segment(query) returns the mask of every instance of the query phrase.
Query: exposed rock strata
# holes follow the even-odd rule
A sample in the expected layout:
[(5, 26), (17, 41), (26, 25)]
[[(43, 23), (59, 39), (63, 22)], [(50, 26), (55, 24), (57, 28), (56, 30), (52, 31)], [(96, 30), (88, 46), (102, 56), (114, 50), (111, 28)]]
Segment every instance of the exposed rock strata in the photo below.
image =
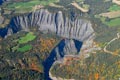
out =
[(94, 31), (90, 22), (90, 21), (82, 19), (76, 19), (72, 20), (69, 18), (62, 15), (64, 14), (60, 11), (57, 13), (51, 13), (46, 10), (42, 10), (44, 9), (37, 11), (32, 13), (28, 15), (18, 16), (12, 19), (10, 24), (7, 29), (10, 28), (12, 28), (13, 32), (16, 32), (20, 30), (29, 31), (31, 27), (32, 28), (36, 28), (45, 33), (50, 32), (57, 34), (57, 35), (65, 38), (74, 39), (81, 41), (88, 40), (88, 39), (92, 39), (94, 35)]

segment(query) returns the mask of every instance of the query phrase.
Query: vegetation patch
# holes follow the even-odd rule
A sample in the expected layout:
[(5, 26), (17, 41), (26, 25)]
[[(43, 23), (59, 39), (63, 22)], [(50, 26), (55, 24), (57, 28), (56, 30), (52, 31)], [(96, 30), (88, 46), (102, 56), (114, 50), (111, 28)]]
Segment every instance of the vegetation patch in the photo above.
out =
[(106, 22), (106, 20), (104, 23), (109, 26), (119, 26), (120, 24), (120, 18), (117, 18), (113, 19), (109, 21)]
[(107, 10), (111, 11), (115, 11), (120, 10), (120, 6), (118, 5), (113, 5)]
[(58, 63), (54, 65), (51, 69), (51, 71), (52, 75), (63, 78), (68, 79), (83, 80), (117, 80), (120, 76), (120, 67), (119, 63), (120, 58), (116, 56), (113, 56), (113, 55), (102, 52), (99, 52), (96, 54), (89, 55), (91, 56), (89, 57), (84, 60), (83, 59), (83, 63), (81, 60), (75, 61), (77, 60), (71, 60), (71, 64), (67, 65), (60, 64)]
[(109, 45), (108, 44), (107, 49), (113, 52), (119, 51), (120, 54), (120, 39), (119, 39), (113, 42)]
[(30, 45), (26, 45), (17, 49), (18, 52), (24, 52), (28, 51), (32, 49), (32, 46)]
[(21, 44), (28, 43), (28, 42), (33, 40), (37, 37), (31, 32), (29, 32), (26, 36), (22, 37), (18, 40), (19, 44)]
[[(44, 60), (46, 60), (50, 54), (50, 53), (55, 46), (59, 43), (60, 39), (60, 38), (55, 35), (51, 34), (43, 34), (39, 32), (35, 32), (31, 33), (32, 32), (27, 33), (23, 31), (19, 31), (21, 32), (14, 34), (10, 36), (9, 36), (3, 40), (0, 40), (0, 45), (2, 45), (2, 49), (0, 51), (1, 55), (0, 57), (1, 61), (0, 62), (2, 61), (4, 62), (0, 63), (1, 67), (0, 68), (1, 71), (0, 76), (0, 80), (10, 80), (8, 79), (15, 80), (45, 80), (44, 74), (45, 76), (44, 69), (45, 69), (43, 65)], [(19, 38), (22, 38), (27, 36), (28, 34), (33, 35), (33, 33), (36, 34), (37, 38), (36, 39), (31, 41), (32, 42), (22, 43), (20, 45), (19, 41)], [(6, 59), (9, 61), (14, 63), (16, 65), (9, 65)]]
[[(10, 10), (15, 10), (17, 12), (22, 12), (22, 11), (25, 12), (27, 9), (28, 13), (30, 11), (32, 11), (33, 7), (35, 7), (37, 5), (47, 6), (48, 5), (51, 3), (59, 2), (59, 0), (29, 0), (31, 1), (27, 1), (23, 2), (25, 1), (20, 2), (8, 3), (6, 7), (5, 5), (5, 9)], [(25, 10), (25, 11), (24, 11), (24, 10)]]
[(112, 19), (106, 17), (102, 17), (98, 15), (95, 15), (95, 17), (100, 19), (102, 22), (104, 24), (110, 27), (115, 27), (120, 25), (120, 18), (116, 18)]
[(17, 42), (19, 43), (17, 44), (13, 47), (12, 48), (12, 52), (18, 51), (19, 52), (25, 52), (31, 49), (33, 47), (31, 45), (27, 45), (22, 47), (20, 47), (21, 44), (25, 44), (29, 42), (30, 41), (34, 40), (36, 37), (32, 32), (30, 32), (25, 35), (26, 36), (20, 37), (20, 39), (14, 40), (12, 41), (16, 43)]

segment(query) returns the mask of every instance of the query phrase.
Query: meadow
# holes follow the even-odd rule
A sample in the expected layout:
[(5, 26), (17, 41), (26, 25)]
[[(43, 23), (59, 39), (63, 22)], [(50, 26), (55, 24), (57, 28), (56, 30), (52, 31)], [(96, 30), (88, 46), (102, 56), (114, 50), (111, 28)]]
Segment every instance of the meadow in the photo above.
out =
[(31, 32), (29, 32), (26, 36), (22, 37), (18, 40), (18, 43), (21, 44), (28, 43), (28, 42), (33, 40), (37, 37)]
[(113, 19), (107, 22), (104, 22), (105, 24), (111, 27), (113, 26), (117, 27), (115, 26), (120, 26), (120, 18), (116, 18), (114, 19)]
[(28, 51), (32, 49), (32, 45), (26, 45), (17, 49), (18, 52), (24, 52)]
[[(32, 32), (27, 33), (25, 36), (19, 37), (21, 38), (13, 41), (18, 43), (16, 47), (15, 45), (12, 49), (12, 52), (16, 52), (14, 51), (20, 52), (24, 52), (28, 51), (32, 49), (32, 45), (26, 43), (30, 43), (29, 42), (34, 40), (36, 37)], [(21, 45), (22, 45), (22, 46), (21, 47)]]
[(109, 11), (115, 11), (120, 10), (120, 6), (116, 5), (112, 5), (108, 10)]

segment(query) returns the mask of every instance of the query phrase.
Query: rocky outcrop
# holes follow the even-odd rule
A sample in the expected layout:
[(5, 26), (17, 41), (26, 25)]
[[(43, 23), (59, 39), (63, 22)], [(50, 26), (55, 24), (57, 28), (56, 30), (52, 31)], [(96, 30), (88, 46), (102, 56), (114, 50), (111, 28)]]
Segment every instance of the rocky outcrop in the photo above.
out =
[(60, 11), (56, 13), (50, 13), (49, 11), (42, 9), (41, 10), (34, 12), (31, 13), (26, 15), (18, 16), (17, 16), (13, 18), (8, 26), (2, 29), (0, 29), (0, 35), (3, 36), (5, 35), (8, 36), (21, 30), (28, 31), (29, 31), (34, 28), (35, 28), (39, 31), (43, 32), (44, 33), (52, 33), (56, 34), (61, 37), (63, 37), (64, 41), (63, 39), (58, 46), (55, 49), (56, 54), (59, 59), (60, 56), (60, 58), (64, 56), (64, 55), (71, 54), (75, 55), (75, 54), (79, 53), (81, 46), (83, 42), (93, 40), (94, 38), (94, 31), (92, 27), (92, 25), (89, 20), (75, 18), (73, 19), (69, 17), (64, 16), (64, 14)]
[(73, 20), (74, 19), (69, 18), (64, 16), (62, 12), (60, 11), (56, 13), (51, 13), (46, 10), (42, 9), (41, 10), (28, 14), (29, 15), (18, 16), (12, 19), (10, 25), (9, 23), (8, 28), (10, 28), (14, 31), (12, 32), (16, 32), (20, 30), (29, 31), (31, 27), (32, 28), (36, 28), (41, 31), (45, 33), (51, 32), (57, 34), (57, 35), (65, 38), (74, 39), (81, 41), (87, 40), (88, 39), (92, 39), (94, 35), (94, 31), (92, 27), (92, 23), (91, 25), (90, 21), (82, 19), (77, 19), (77, 18)]
[(13, 18), (8, 26), (4, 28), (0, 29), (0, 35), (3, 36), (8, 36), (21, 30), (28, 31), (29, 31), (34, 28), (35, 28), (39, 31), (43, 32), (44, 33), (53, 33), (58, 35), (59, 36), (65, 38), (60, 43), (55, 49), (55, 51), (58, 59), (60, 56), (60, 58), (64, 56), (64, 55), (71, 54), (75, 55), (75, 54), (79, 53), (81, 46), (83, 42), (93, 40), (94, 36), (94, 31), (92, 27), (92, 25), (89, 20), (74, 18), (73, 20), (71, 17), (67, 17), (60, 11), (56, 13), (50, 13), (49, 11), (42, 9), (41, 10), (34, 12), (31, 13), (26, 15), (18, 16), (17, 16)]
[(74, 55), (74, 56), (79, 54), (81, 48), (83, 43), (79, 41), (72, 39), (65, 39), (61, 40), (61, 41), (54, 49), (54, 51), (56, 55), (57, 60), (61, 59), (62, 58), (67, 55)]

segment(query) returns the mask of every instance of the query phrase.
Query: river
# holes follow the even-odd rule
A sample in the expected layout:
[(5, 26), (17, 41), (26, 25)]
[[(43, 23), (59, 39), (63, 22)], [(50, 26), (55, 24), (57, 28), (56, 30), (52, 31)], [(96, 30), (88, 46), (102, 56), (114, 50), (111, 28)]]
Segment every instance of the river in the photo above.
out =
[(0, 1), (0, 5), (2, 5), (3, 1), (1, 0)]
[[(65, 45), (65, 39), (64, 39), (62, 40), (61, 40), (59, 44), (51, 51), (50, 55), (43, 63), (44, 67), (44, 71), (46, 80), (51, 80), (49, 76), (49, 72), (52, 65), (54, 63), (57, 56), (56, 53), (57, 55), (56, 50), (57, 47), (59, 50), (59, 54), (62, 59), (65, 55), (65, 53), (63, 53)], [(75, 46), (77, 50), (77, 52), (80, 52), (80, 50), (82, 46), (82, 42), (75, 40), (73, 40), (75, 44)], [(71, 48), (71, 50), (72, 50), (72, 49)]]

